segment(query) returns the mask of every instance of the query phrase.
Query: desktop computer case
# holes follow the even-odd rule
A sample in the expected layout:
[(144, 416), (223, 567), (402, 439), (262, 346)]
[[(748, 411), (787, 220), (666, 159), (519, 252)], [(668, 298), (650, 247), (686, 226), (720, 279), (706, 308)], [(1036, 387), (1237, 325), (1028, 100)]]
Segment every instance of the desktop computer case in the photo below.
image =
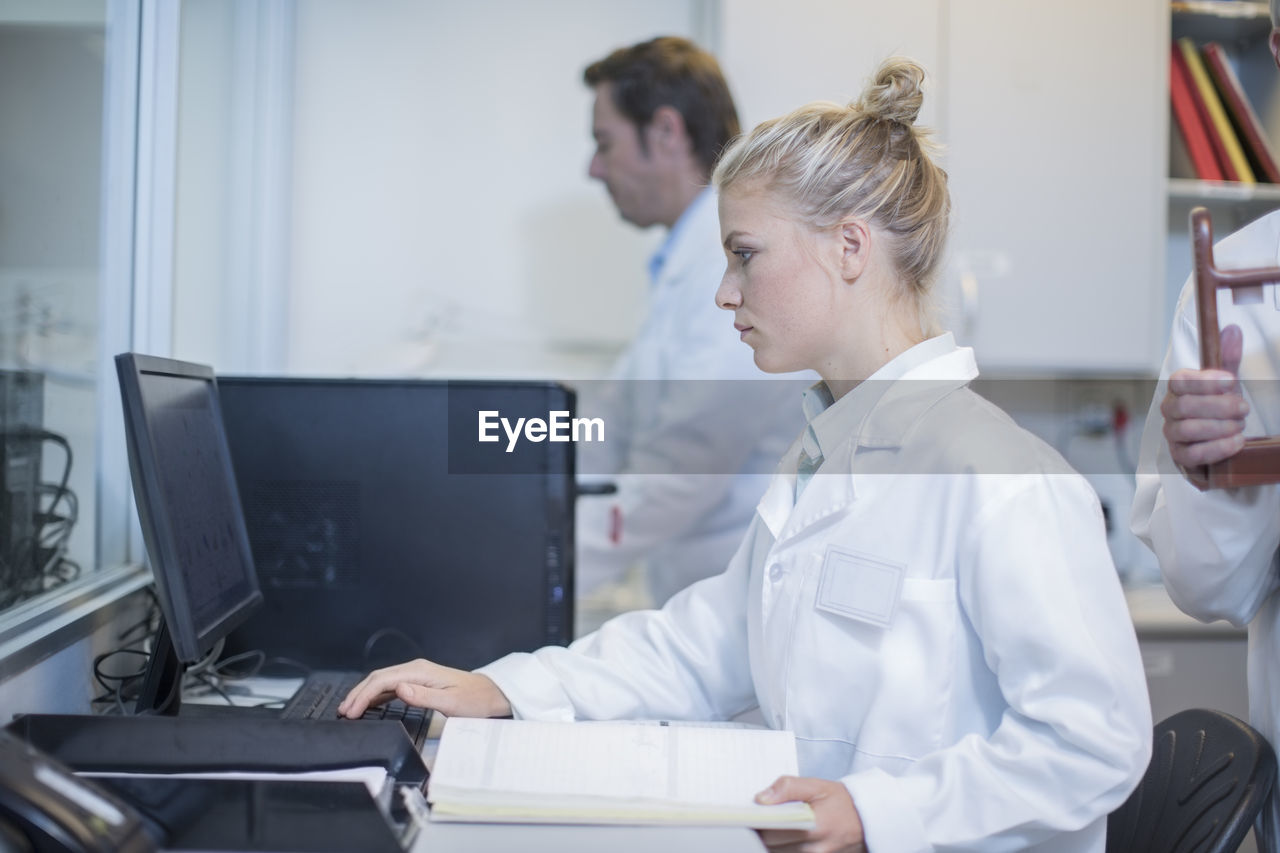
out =
[(264, 606), (228, 639), (227, 654), (254, 650), (311, 668), (367, 669), (421, 656), (467, 670), (507, 653), (570, 642), (573, 622), (573, 444), (526, 442), (512, 455), (500, 444), (477, 444), (477, 410), (494, 409), (515, 416), (547, 416), (548, 411), (573, 410), (573, 392), (553, 383), (223, 377), (217, 383)]
[(19, 596), (23, 590), (39, 589), (40, 561), (41, 552), (36, 541), (42, 442), (39, 434), (43, 421), (43, 374), (30, 371), (0, 370), (0, 587), (6, 599)]

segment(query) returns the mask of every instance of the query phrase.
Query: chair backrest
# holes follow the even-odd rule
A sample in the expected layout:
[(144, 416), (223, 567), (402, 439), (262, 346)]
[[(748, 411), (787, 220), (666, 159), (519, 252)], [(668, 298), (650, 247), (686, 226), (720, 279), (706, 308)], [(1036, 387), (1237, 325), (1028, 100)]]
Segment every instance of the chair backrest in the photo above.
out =
[(1126, 802), (1108, 817), (1106, 853), (1234, 853), (1242, 842), (1270, 792), (1277, 771), (1274, 750), (1258, 732), (1237, 718), (1219, 711), (1199, 708), (1181, 711), (1154, 725), (1153, 757), (1139, 785)]

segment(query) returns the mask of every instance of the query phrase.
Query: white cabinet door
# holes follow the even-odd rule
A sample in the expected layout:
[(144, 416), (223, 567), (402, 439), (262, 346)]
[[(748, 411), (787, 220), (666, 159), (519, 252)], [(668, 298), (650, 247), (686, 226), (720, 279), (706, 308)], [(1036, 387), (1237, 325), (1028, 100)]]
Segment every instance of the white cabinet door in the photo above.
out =
[(935, 128), (945, 147), (944, 164), (950, 176), (954, 208), (949, 262), (937, 286), (945, 325), (975, 349), (984, 370), (1008, 373), (1150, 371), (1157, 363), (1163, 340), (1164, 179), (1167, 108), (1164, 81), (1168, 45), (1165, 0), (1086, 0), (1068, 7), (1017, 0), (912, 0), (891, 4), (861, 0), (733, 0), (722, 4), (719, 51), (747, 127), (813, 99), (850, 100), (884, 57), (897, 53), (915, 57), (930, 73), (921, 123)]
[(792, 0), (784, 5), (774, 0), (728, 0), (721, 5), (718, 54), (737, 103), (744, 130), (814, 100), (830, 100), (845, 104), (858, 95), (883, 58), (900, 53), (919, 61), (930, 74), (920, 123), (936, 127), (940, 103), (937, 63), (940, 45), (940, 0), (902, 0), (890, 4), (877, 0)]
[(941, 290), (950, 308), (948, 325), (976, 349), (982, 367), (1007, 372), (1149, 370), (1157, 363), (1163, 336), (1163, 195), (1167, 106), (1164, 83), (1169, 39), (1160, 0), (1117, 3), (1107, 0), (1088, 0), (1068, 6), (1000, 0), (956, 0), (947, 8), (945, 62), (948, 162), (954, 207), (951, 259)]

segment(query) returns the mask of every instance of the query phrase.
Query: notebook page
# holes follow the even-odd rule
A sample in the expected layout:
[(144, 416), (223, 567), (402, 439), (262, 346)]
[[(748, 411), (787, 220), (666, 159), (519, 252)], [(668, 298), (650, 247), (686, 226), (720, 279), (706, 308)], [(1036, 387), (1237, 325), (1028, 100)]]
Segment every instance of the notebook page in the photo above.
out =
[(447, 721), (438, 752), (433, 780), (435, 784), (486, 790), (576, 796), (606, 796), (628, 798), (663, 798), (667, 795), (668, 755), (666, 729), (655, 727), (600, 726), (523, 721), (485, 720), (452, 718)]
[(707, 803), (752, 803), (755, 795), (770, 785), (781, 775), (799, 775), (794, 740), (791, 732), (737, 728), (710, 728), (673, 726), (667, 729), (672, 739), (673, 768), (670, 797), (684, 802)]
[(455, 718), (447, 721), (436, 762), (432, 786), (575, 797), (603, 797), (744, 805), (751, 805), (754, 795), (784, 773), (796, 774), (795, 744), (791, 733), (758, 729), (517, 721)]

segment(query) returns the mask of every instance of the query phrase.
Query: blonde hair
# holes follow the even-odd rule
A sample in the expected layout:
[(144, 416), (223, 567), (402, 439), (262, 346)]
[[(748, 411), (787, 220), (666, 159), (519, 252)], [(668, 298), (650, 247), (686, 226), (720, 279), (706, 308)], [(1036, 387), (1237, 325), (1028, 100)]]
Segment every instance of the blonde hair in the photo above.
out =
[(924, 68), (909, 58), (893, 57), (883, 62), (859, 98), (845, 107), (828, 101), (811, 103), (781, 117), (759, 124), (750, 134), (738, 138), (723, 155), (713, 174), (713, 183), (723, 192), (737, 185), (757, 182), (790, 200), (801, 218), (811, 226), (822, 230), (852, 217), (872, 223), (888, 236), (889, 254), (921, 313), (921, 328), (929, 332), (933, 326), (930, 290), (941, 263), (948, 227), (950, 204), (946, 173), (931, 159), (937, 149), (926, 130), (914, 125), (923, 101)]

